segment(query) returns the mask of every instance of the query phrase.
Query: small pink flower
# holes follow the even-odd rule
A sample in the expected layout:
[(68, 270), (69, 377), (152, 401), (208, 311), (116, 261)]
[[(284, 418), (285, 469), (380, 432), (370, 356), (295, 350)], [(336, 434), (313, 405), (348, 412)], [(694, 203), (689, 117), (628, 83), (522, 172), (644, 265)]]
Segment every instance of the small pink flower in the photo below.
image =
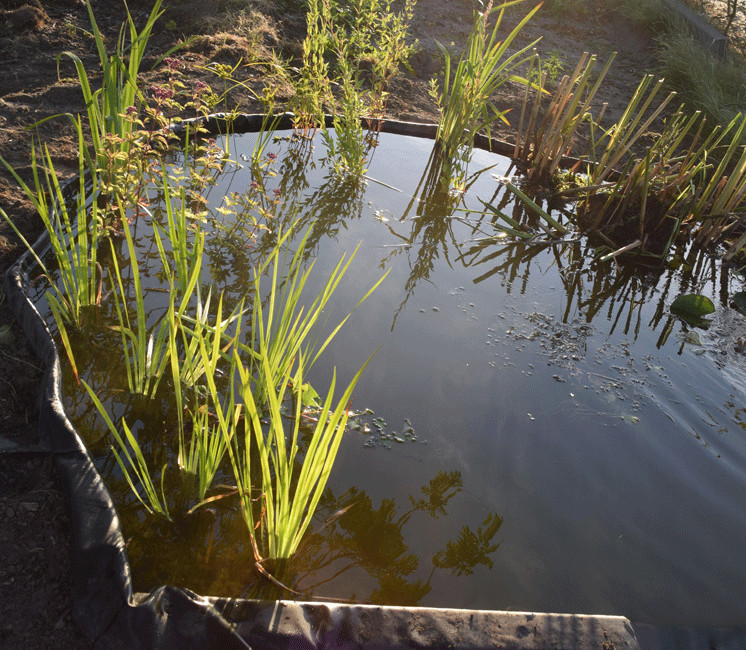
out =
[(167, 57), (163, 60), (165, 64), (168, 69), (173, 71), (181, 68), (181, 62), (179, 59), (171, 57)]
[(159, 101), (164, 101), (173, 98), (174, 94), (173, 89), (159, 86), (151, 86), (150, 90), (154, 98)]
[(260, 186), (259, 185), (257, 182), (258, 181), (252, 181), (250, 186), (252, 190), (258, 190)]
[(273, 191), (275, 198), (280, 198), (282, 194), (280, 189), (274, 189)]
[(267, 156), (267, 158), (271, 161), (275, 160), (277, 158), (277, 154), (273, 153), (268, 153)]
[(134, 106), (129, 106), (125, 111), (128, 116), (132, 116), (137, 114), (137, 108)]

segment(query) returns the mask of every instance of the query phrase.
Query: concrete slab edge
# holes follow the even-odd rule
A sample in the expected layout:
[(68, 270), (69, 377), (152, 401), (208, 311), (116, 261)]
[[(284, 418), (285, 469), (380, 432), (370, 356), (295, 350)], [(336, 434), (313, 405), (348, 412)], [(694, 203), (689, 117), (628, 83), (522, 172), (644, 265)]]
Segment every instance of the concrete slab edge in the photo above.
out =
[(691, 30), (694, 37), (706, 48), (714, 55), (720, 58), (725, 58), (727, 51), (728, 39), (699, 15), (684, 5), (678, 0), (662, 0), (664, 4), (684, 20)]
[(597, 616), (566, 614), (366, 605), (336, 604), (319, 602), (261, 601), (207, 598), (213, 606), (252, 647), (293, 648), (358, 648), (368, 650), (379, 648), (570, 648), (639, 648), (630, 620), (620, 616)]

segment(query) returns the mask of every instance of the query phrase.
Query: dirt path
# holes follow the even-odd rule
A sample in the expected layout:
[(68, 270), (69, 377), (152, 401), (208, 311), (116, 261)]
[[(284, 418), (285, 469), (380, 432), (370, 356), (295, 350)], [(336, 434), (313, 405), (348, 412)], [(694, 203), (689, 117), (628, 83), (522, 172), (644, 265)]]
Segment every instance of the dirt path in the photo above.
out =
[[(51, 647), (76, 648), (88, 645), (73, 626), (71, 615), (67, 517), (64, 497), (58, 490), (51, 459), (39, 453), (6, 454), (0, 451), (0, 636), (2, 648)], [(28, 179), (30, 134), (25, 128), (41, 118), (60, 113), (84, 111), (81, 94), (70, 63), (64, 59), (60, 79), (57, 74), (57, 55), (63, 51), (74, 52), (92, 72), (98, 65), (83, 0), (0, 0), (0, 154)], [(274, 46), (287, 57), (298, 53), (305, 23), (293, 0), (286, 0), (289, 11), (268, 0), (179, 1), (178, 12), (164, 16), (152, 41), (155, 51), (164, 52), (184, 33), (203, 33), (181, 56), (187, 78), (211, 79), (201, 67), (215, 60), (231, 64)], [(652, 65), (651, 40), (616, 13), (598, 8), (599, 3), (573, 3), (589, 10), (563, 13), (546, 5), (520, 36), (525, 43), (541, 36), (540, 52), (554, 54), (568, 72), (586, 49), (604, 60), (614, 51), (620, 52), (599, 98), (608, 104), (611, 118), (624, 107), (645, 70)], [(412, 70), (393, 81), (389, 106), (390, 117), (418, 121), (436, 121), (437, 113), (427, 91), (429, 78), (441, 68), (436, 40), (455, 50), (468, 34), (472, 20), (469, 1), (419, 0), (412, 32), (423, 48), (413, 59)], [(26, 352), (23, 336), (6, 310), (0, 309), (0, 326), (12, 325), (13, 343), (0, 346), (0, 441), (28, 448), (40, 442), (35, 426), (35, 398), (41, 373), (36, 360)], [(68, 121), (61, 119), (39, 128), (42, 140), (48, 144), (59, 172), (65, 176), (76, 168), (75, 143)], [(27, 202), (8, 173), (0, 172), (0, 204), (28, 238), (37, 234), (40, 227)], [(114, 0), (91, 0), (100, 27), (113, 40), (124, 17), (122, 4)], [(22, 250), (5, 222), (0, 224), (0, 271), (4, 272)], [(498, 102), (516, 116), (520, 90), (508, 87)], [(130, 6), (139, 22), (149, 10), (148, 0), (131, 0)], [(234, 97), (243, 110), (256, 109), (245, 97)], [(498, 136), (511, 141), (511, 129), (501, 126)], [(257, 74), (247, 72), (255, 85), (261, 82)]]

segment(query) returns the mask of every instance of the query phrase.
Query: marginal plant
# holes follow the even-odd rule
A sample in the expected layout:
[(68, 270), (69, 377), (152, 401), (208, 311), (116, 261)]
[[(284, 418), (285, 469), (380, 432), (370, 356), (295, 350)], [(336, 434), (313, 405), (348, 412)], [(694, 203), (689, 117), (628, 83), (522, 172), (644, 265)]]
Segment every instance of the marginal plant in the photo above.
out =
[[(114, 242), (110, 240), (112, 266), (111, 271), (112, 294), (119, 324), (116, 329), (120, 332), (125, 359), (125, 367), (130, 392), (153, 397), (168, 366), (169, 353), (168, 338), (169, 333), (167, 321), (161, 320), (150, 328), (148, 324), (144, 290), (133, 236), (127, 215), (120, 208), (120, 217), (125, 240), (129, 266), (129, 283), (125, 280)], [(131, 306), (134, 302), (134, 316), (131, 312)]]
[[(287, 250), (277, 245), (266, 259), (265, 266), (270, 269), (270, 286), (266, 296), (267, 304), (263, 307), (262, 300), (261, 272), (254, 272), (254, 303), (252, 312), (251, 333), (247, 344), (239, 347), (250, 356), (249, 365), (253, 376), (260, 375), (261, 360), (257, 353), (268, 356), (269, 367), (275, 369), (276, 376), (272, 385), (278, 381), (302, 354), (305, 361), (305, 370), (309, 370), (331, 342), (355, 309), (367, 299), (383, 280), (385, 275), (375, 283), (322, 342), (311, 338), (339, 284), (351, 264), (357, 250), (346, 260), (344, 255), (326, 279), (318, 293), (308, 306), (303, 306), (301, 300), (305, 286), (314, 266), (313, 262), (303, 271), (306, 243), (310, 231), (305, 234), (290, 262), (280, 260), (280, 254), (287, 255)], [(254, 391), (256, 404), (261, 409), (266, 402), (265, 392), (272, 386), (260, 381)], [(280, 241), (284, 241), (289, 232)]]
[(138, 75), (147, 44), (156, 21), (162, 13), (162, 0), (156, 0), (144, 27), (138, 31), (128, 10), (126, 26), (128, 30), (129, 42), (126, 37), (125, 25), (122, 26), (114, 53), (108, 54), (89, 0), (85, 1), (103, 75), (101, 88), (95, 91), (91, 90), (84, 64), (75, 53), (65, 52), (59, 56), (67, 56), (74, 62), (86, 105), (89, 125), (96, 159), (90, 162), (91, 172), (100, 171), (112, 174), (119, 173), (118, 164), (111, 168), (111, 155), (104, 144), (108, 136), (115, 136), (121, 147), (118, 152), (126, 158), (131, 140), (132, 120), (128, 118), (128, 110), (144, 100), (138, 84)]
[(102, 292), (102, 275), (98, 257), (98, 206), (94, 200), (89, 206), (86, 200), (87, 195), (97, 196), (98, 190), (97, 177), (85, 174), (84, 145), (82, 126), (79, 119), (76, 123), (79, 144), (78, 175), (78, 189), (74, 202), (65, 194), (57, 177), (49, 150), (45, 146), (41, 163), (37, 160), (36, 149), (32, 146), (31, 161), (33, 188), (27, 184), (2, 156), (0, 161), (14, 177), (36, 209), (49, 238), (49, 244), (56, 268), (52, 271), (44, 261), (46, 251), (37, 251), (24, 237), (8, 215), (0, 207), (0, 214), (12, 228), (31, 254), (50, 284), (46, 297), (52, 312), (74, 373), (77, 378), (77, 370), (68, 335), (68, 327), (76, 328), (81, 325), (84, 309), (100, 304)]
[[(577, 132), (580, 125), (593, 119), (590, 114), (592, 102), (614, 59), (613, 54), (594, 81), (592, 73), (597, 58), (584, 53), (573, 72), (564, 76), (549, 100), (546, 108), (542, 108), (542, 100), (547, 93), (544, 89), (545, 74), (541, 76), (539, 83), (533, 86), (526, 86), (520, 119), (518, 123), (514, 156), (527, 170), (527, 178), (533, 182), (547, 183), (556, 172), (564, 156), (569, 155), (576, 143)], [(540, 69), (538, 54), (534, 61), (534, 69)], [(595, 120), (599, 123), (604, 109)]]
[(161, 469), (160, 491), (154, 480), (142, 449), (136, 437), (124, 419), (120, 420), (122, 433), (113, 422), (106, 409), (94, 391), (84, 380), (82, 383), (94, 404), (104, 420), (116, 444), (111, 446), (112, 452), (132, 492), (149, 513), (161, 515), (171, 521), (164, 485), (166, 469), (166, 464)]
[[(373, 122), (385, 115), (388, 82), (399, 66), (406, 63), (415, 46), (406, 43), (409, 24), (412, 18), (416, 0), (405, 0), (403, 9), (397, 13), (392, 10), (392, 0), (354, 0), (343, 5), (333, 0), (309, 0), (307, 16), (307, 35), (303, 43), (302, 66), (290, 80), (296, 92), (292, 105), (296, 115), (296, 128), (304, 133), (321, 127), (337, 173), (360, 176), (365, 169), (364, 160), (367, 149), (366, 135), (359, 119), (366, 118)], [(336, 137), (332, 137), (326, 125), (325, 110), (331, 111)]]
[(589, 173), (591, 184), (595, 185), (607, 179), (622, 161), (627, 158), (636, 142), (649, 132), (650, 127), (663, 112), (676, 94), (671, 92), (662, 101), (654, 102), (665, 81), (660, 79), (653, 83), (654, 76), (646, 75), (638, 86), (620, 119), (599, 138), (594, 151)]
[[(260, 416), (261, 411), (250, 388), (254, 380), (244, 365), (236, 363), (246, 415), (244, 439), (234, 438), (236, 442), (231, 458), (241, 499), (243, 515), (253, 541), (257, 525), (261, 525), (260, 542), (254, 544), (255, 556), (258, 563), (262, 561), (261, 548), (269, 559), (286, 559), (293, 555), (310, 523), (330, 474), (346, 427), (352, 392), (370, 358), (363, 365), (354, 376), (334, 407), (333, 403), (336, 380), (336, 371), (333, 376), (325, 399), (315, 414), (316, 422), (306, 446), (302, 449), (300, 432), (304, 414), (303, 395), (305, 360), (300, 354), (295, 370), (288, 368), (277, 387), (269, 384), (276, 377), (278, 368), (271, 365), (265, 348), (260, 347), (259, 379), (270, 388), (267, 393), (269, 424), (263, 426)], [(259, 488), (264, 507), (264, 516), (257, 520), (251, 495), (251, 436), (258, 453), (262, 479)], [(288, 398), (291, 402), (292, 413), (289, 425), (285, 423), (281, 408)]]
[(310, 132), (324, 125), (324, 104), (331, 95), (329, 75), (329, 66), (324, 56), (329, 39), (328, 26), (331, 22), (330, 5), (322, 0), (308, 0), (308, 9), (306, 15), (307, 35), (303, 42), (302, 64), (294, 81), (295, 95), (292, 104), (296, 117), (296, 129), (305, 132)]
[[(491, 0), (483, 13), (475, 12), (473, 27), (464, 50), (457, 64), (453, 67), (450, 53), (444, 46), (440, 46), (445, 59), (445, 68), (441, 85), (433, 82), (431, 86), (431, 94), (440, 109), (440, 117), (436, 138), (436, 145), (447, 159), (470, 154), (476, 134), (483, 129), (489, 134), (491, 124), (497, 119), (507, 122), (505, 114), (492, 103), (491, 98), (500, 86), (509, 81), (528, 83), (526, 79), (515, 74), (515, 70), (532, 58), (528, 53), (537, 44), (539, 39), (509, 55), (507, 50), (525, 25), (538, 10), (541, 4), (533, 8), (510, 32), (503, 40), (499, 40), (499, 32), (506, 9), (524, 0), (512, 0), (493, 8)], [(493, 14), (495, 19), (492, 29), (488, 34), (488, 23)]]
[(333, 117), (334, 137), (324, 125), (322, 132), (335, 172), (339, 175), (349, 175), (353, 177), (361, 178), (366, 169), (366, 157), (368, 148), (363, 127), (360, 119), (366, 108), (359, 85), (359, 82), (344, 55), (347, 47), (343, 47), (339, 63), (341, 71), (341, 97), (339, 101), (340, 106), (334, 113)]

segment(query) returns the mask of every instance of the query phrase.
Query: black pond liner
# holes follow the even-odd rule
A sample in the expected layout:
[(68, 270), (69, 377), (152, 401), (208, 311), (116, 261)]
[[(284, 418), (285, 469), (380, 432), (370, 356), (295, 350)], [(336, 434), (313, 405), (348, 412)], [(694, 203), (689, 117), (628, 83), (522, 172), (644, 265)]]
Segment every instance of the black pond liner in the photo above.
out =
[[(71, 519), (73, 618), (86, 636), (97, 646), (109, 648), (304, 648), (327, 647), (359, 648), (514, 647), (597, 647), (638, 648), (631, 622), (620, 616), (595, 616), (358, 605), (346, 605), (202, 597), (186, 589), (165, 585), (145, 594), (133, 594), (131, 572), (118, 516), (110, 495), (83, 442), (66, 415), (61, 399), (61, 363), (51, 332), (29, 296), (29, 273), (37, 266), (30, 252), (24, 253), (5, 275), (5, 290), (9, 306), (46, 371), (40, 388), (39, 431), (54, 459), (68, 494)], [(433, 139), (437, 125), (384, 120), (375, 124), (383, 132)], [(230, 126), (234, 133), (259, 131), (264, 115), (231, 115)], [(475, 145), (510, 157), (514, 146), (479, 136)], [(227, 116), (220, 114), (199, 120), (213, 135), (226, 131)], [(41, 257), (51, 244), (46, 232), (32, 246)], [(64, 187), (65, 198), (73, 198), (80, 184), (76, 179)], [(290, 113), (280, 117), (278, 129), (292, 128)], [(184, 134), (187, 122), (179, 124), (174, 132)]]

